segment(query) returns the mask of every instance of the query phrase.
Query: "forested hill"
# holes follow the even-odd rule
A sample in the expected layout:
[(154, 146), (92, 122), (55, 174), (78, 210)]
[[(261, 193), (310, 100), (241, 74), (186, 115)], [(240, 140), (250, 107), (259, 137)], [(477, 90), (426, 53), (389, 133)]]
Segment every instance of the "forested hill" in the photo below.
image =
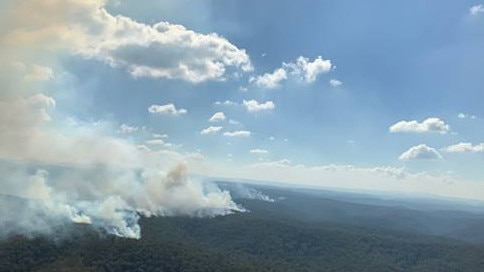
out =
[[(0, 243), (0, 271), (359, 271), (433, 271), (484, 271), (484, 245), (432, 235), (425, 235), (408, 227), (398, 229), (395, 225), (401, 221), (390, 219), (388, 225), (371, 224), (361, 219), (370, 217), (363, 214), (360, 219), (351, 221), (349, 211), (356, 207), (380, 210), (383, 221), (393, 207), (369, 206), (291, 192), (286, 193), (267, 190), (265, 194), (275, 198), (275, 202), (238, 198), (238, 202), (251, 210), (247, 213), (237, 213), (227, 216), (211, 218), (155, 217), (141, 219), (142, 236), (140, 240), (125, 239), (100, 234), (85, 226), (79, 225), (62, 231), (70, 233), (70, 238), (56, 239), (45, 237), (30, 239), (20, 236), (12, 237)], [(410, 219), (420, 213), (409, 209), (405, 217)], [(310, 214), (318, 213), (318, 208), (323, 216), (310, 218)], [(326, 207), (317, 206), (326, 202)]]

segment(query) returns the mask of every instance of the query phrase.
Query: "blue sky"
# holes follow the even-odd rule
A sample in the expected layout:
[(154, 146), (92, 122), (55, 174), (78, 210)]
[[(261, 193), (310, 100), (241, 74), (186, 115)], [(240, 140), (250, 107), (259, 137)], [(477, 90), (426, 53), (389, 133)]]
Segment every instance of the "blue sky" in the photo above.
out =
[[(48, 111), (54, 120), (51, 125), (68, 134), (77, 126), (95, 128), (96, 133), (125, 142), (145, 151), (186, 160), (192, 173), (215, 177), (256, 179), (343, 188), (413, 192), (472, 198), (484, 198), (484, 183), (482, 165), (484, 161), (484, 52), (484, 2), (474, 1), (274, 1), (150, 1), (116, 0), (86, 8), (91, 14), (76, 12), (64, 23), (69, 30), (58, 43), (67, 45), (54, 52), (40, 54), (56, 58), (36, 60), (52, 72), (39, 84), (55, 101), (55, 110)], [(210, 118), (217, 113), (224, 118), (211, 122)]]

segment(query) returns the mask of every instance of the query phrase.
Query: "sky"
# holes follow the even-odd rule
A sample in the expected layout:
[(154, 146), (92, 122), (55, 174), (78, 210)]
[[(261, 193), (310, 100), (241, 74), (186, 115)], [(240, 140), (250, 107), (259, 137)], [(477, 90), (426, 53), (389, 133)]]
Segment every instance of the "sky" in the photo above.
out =
[[(66, 168), (98, 170), (103, 167), (169, 172), (176, 169), (195, 177), (241, 179), (280, 182), (294, 185), (431, 195), (484, 200), (484, 29), (484, 1), (351, 1), (347, 0), (333, 1), (216, 1), (52, 0), (14, 1), (0, 4), (5, 15), (1, 27), (3, 65), (1, 79), (4, 89), (0, 98), (1, 128), (0, 160), (6, 165), (23, 165), (25, 174), (15, 176), (41, 177), (44, 191), (51, 192), (63, 182), (57, 173)], [(233, 207), (231, 200), (218, 193), (216, 207)], [(214, 202), (202, 193), (198, 207)], [(107, 175), (111, 185), (118, 186), (118, 175)], [(15, 195), (10, 182), (7, 191)]]

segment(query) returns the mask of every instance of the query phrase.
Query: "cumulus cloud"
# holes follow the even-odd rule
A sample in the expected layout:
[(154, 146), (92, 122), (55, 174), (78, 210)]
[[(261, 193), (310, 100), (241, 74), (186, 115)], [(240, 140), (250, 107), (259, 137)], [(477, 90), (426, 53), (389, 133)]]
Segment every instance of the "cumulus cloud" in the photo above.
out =
[(287, 74), (286, 70), (282, 68), (278, 68), (272, 73), (266, 73), (260, 76), (255, 77), (251, 77), (249, 81), (252, 83), (256, 84), (258, 86), (270, 89), (272, 89), (280, 86), (281, 82), (282, 82), (287, 79)]
[(331, 60), (323, 60), (320, 55), (311, 62), (307, 57), (300, 56), (295, 63), (291, 63), (285, 64), (286, 68), (290, 68), (290, 73), (298, 76), (304, 81), (308, 83), (314, 82), (320, 74), (329, 72), (332, 67)]
[(251, 132), (249, 131), (244, 130), (241, 130), (237, 131), (227, 132), (223, 133), (224, 136), (231, 137), (240, 137), (244, 138), (249, 137), (251, 136)]
[(217, 122), (226, 120), (226, 117), (224, 113), (222, 112), (216, 112), (209, 120), (209, 122)]
[(317, 77), (322, 74), (331, 71), (332, 67), (333, 67), (330, 60), (324, 60), (320, 55), (311, 62), (308, 58), (301, 56), (293, 63), (283, 63), (281, 67), (276, 69), (271, 73), (266, 73), (262, 75), (251, 77), (248, 81), (262, 88), (273, 89), (281, 86), (282, 83), (290, 78), (299, 80), (300, 81), (308, 83), (312, 83), (316, 81)]
[(151, 105), (148, 109), (149, 112), (153, 114), (170, 115), (177, 116), (188, 113), (187, 112), (187, 110), (182, 108), (181, 109), (177, 109), (174, 104), (170, 103), (171, 104), (161, 105)]
[[(127, 70), (134, 76), (176, 79), (184, 80), (196, 83), (208, 80), (221, 79), (229, 69), (247, 72), (253, 69), (249, 57), (244, 50), (239, 48), (216, 33), (204, 34), (187, 29), (183, 26), (166, 22), (161, 22), (150, 25), (144, 24), (122, 15), (112, 15), (104, 7), (106, 1), (100, 0), (83, 1), (79, 0), (62, 1), (58, 0), (48, 1), (28, 0), (20, 5), (15, 15), (19, 18), (30, 18), (21, 22), (18, 27), (11, 31), (6, 38), (9, 43), (23, 45), (27, 43), (32, 44), (38, 42), (46, 43), (51, 39), (55, 47), (63, 46), (82, 57), (100, 60), (114, 67), (121, 67)], [(32, 16), (33, 10), (43, 10), (43, 15)], [(67, 13), (61, 17), (59, 13)]]
[[(102, 120), (91, 122), (80, 121), (57, 110), (55, 98), (59, 93), (54, 82), (44, 82), (60, 68), (56, 63), (59, 53), (103, 60), (114, 67), (124, 67), (134, 74), (140, 69), (148, 69), (167, 78), (175, 78), (196, 82), (221, 77), (227, 67), (250, 69), (245, 53), (215, 34), (202, 35), (168, 23), (152, 26), (141, 24), (123, 16), (112, 16), (104, 8), (105, 1), (89, 0), (48, 1), (27, 0), (1, 4), (0, 15), (0, 57), (5, 65), (0, 65), (0, 173), (0, 238), (14, 234), (34, 235), (51, 233), (55, 228), (74, 223), (90, 224), (95, 228), (118, 236), (140, 238), (139, 215), (156, 216), (182, 214), (192, 216), (211, 216), (227, 214), (234, 210), (243, 210), (232, 201), (229, 193), (190, 178), (186, 167), (198, 167), (203, 162), (197, 156), (164, 150), (154, 151), (145, 145), (136, 145), (124, 139), (111, 136), (117, 126)], [(186, 110), (154, 105), (150, 113), (183, 114)], [(127, 124), (119, 130), (134, 131)]]
[(435, 148), (429, 147), (428, 146), (424, 144), (419, 144), (421, 145), (414, 146), (409, 149), (400, 155), (398, 159), (406, 161), (412, 160), (421, 159), (442, 159), (441, 155)]
[(479, 5), (475, 5), (470, 8), (469, 11), (472, 16), (477, 16), (475, 15), (483, 14), (484, 12), (484, 6), (481, 4), (477, 4)]
[(339, 80), (335, 79), (331, 79), (329, 82), (331, 86), (336, 87), (343, 85), (341, 84), (343, 83)]
[(216, 134), (221, 131), (223, 127), (219, 126), (209, 126), (209, 127), (202, 129), (203, 130), (199, 133), (202, 135)]
[(243, 100), (243, 104), (246, 108), (248, 112), (252, 112), (265, 111), (273, 110), (275, 107), (273, 101), (268, 101), (261, 103), (255, 100), (247, 100), (249, 101)]
[(251, 149), (249, 152), (252, 154), (258, 154), (262, 155), (270, 153), (267, 151), (269, 150), (261, 149)]
[(400, 133), (398, 132), (407, 133), (425, 133), (434, 132), (442, 134), (446, 134), (450, 131), (450, 127), (443, 121), (438, 118), (429, 118), (420, 123), (416, 120), (410, 121), (401, 121), (396, 123), (389, 128), (390, 132), (395, 133)]
[(484, 152), (484, 143), (482, 143), (475, 145), (468, 143), (467, 143), (462, 142), (457, 144), (449, 146), (443, 149), (446, 152), (454, 153), (463, 152)]

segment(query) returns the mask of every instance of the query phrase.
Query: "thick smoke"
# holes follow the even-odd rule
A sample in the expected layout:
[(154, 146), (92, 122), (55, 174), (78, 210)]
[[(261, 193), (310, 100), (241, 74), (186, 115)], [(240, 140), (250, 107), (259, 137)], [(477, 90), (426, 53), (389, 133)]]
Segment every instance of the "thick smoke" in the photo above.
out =
[[(53, 233), (57, 228), (73, 223), (88, 224), (118, 236), (134, 238), (140, 238), (139, 216), (157, 216), (174, 215), (207, 216), (223, 215), (241, 209), (232, 200), (230, 194), (213, 186), (207, 187), (201, 182), (190, 179), (186, 172), (190, 160), (180, 154), (146, 150), (129, 141), (111, 136), (109, 132), (110, 125), (102, 122), (84, 123), (56, 111), (56, 96), (63, 90), (46, 89), (56, 70), (60, 68), (56, 60), (58, 53), (77, 54), (102, 60), (114, 66), (126, 64), (121, 61), (114, 61), (111, 50), (115, 45), (104, 39), (101, 48), (88, 42), (100, 42), (106, 31), (114, 31), (117, 38), (113, 43), (123, 43), (125, 38), (135, 35), (139, 31), (145, 33), (150, 28), (123, 17), (112, 17), (103, 7), (104, 1), (88, 0), (27, 0), (23, 1), (3, 1), (0, 6), (0, 100), (0, 238), (15, 234), (33, 235)], [(123, 33), (116, 29), (119, 25), (130, 24), (129, 33)]]

